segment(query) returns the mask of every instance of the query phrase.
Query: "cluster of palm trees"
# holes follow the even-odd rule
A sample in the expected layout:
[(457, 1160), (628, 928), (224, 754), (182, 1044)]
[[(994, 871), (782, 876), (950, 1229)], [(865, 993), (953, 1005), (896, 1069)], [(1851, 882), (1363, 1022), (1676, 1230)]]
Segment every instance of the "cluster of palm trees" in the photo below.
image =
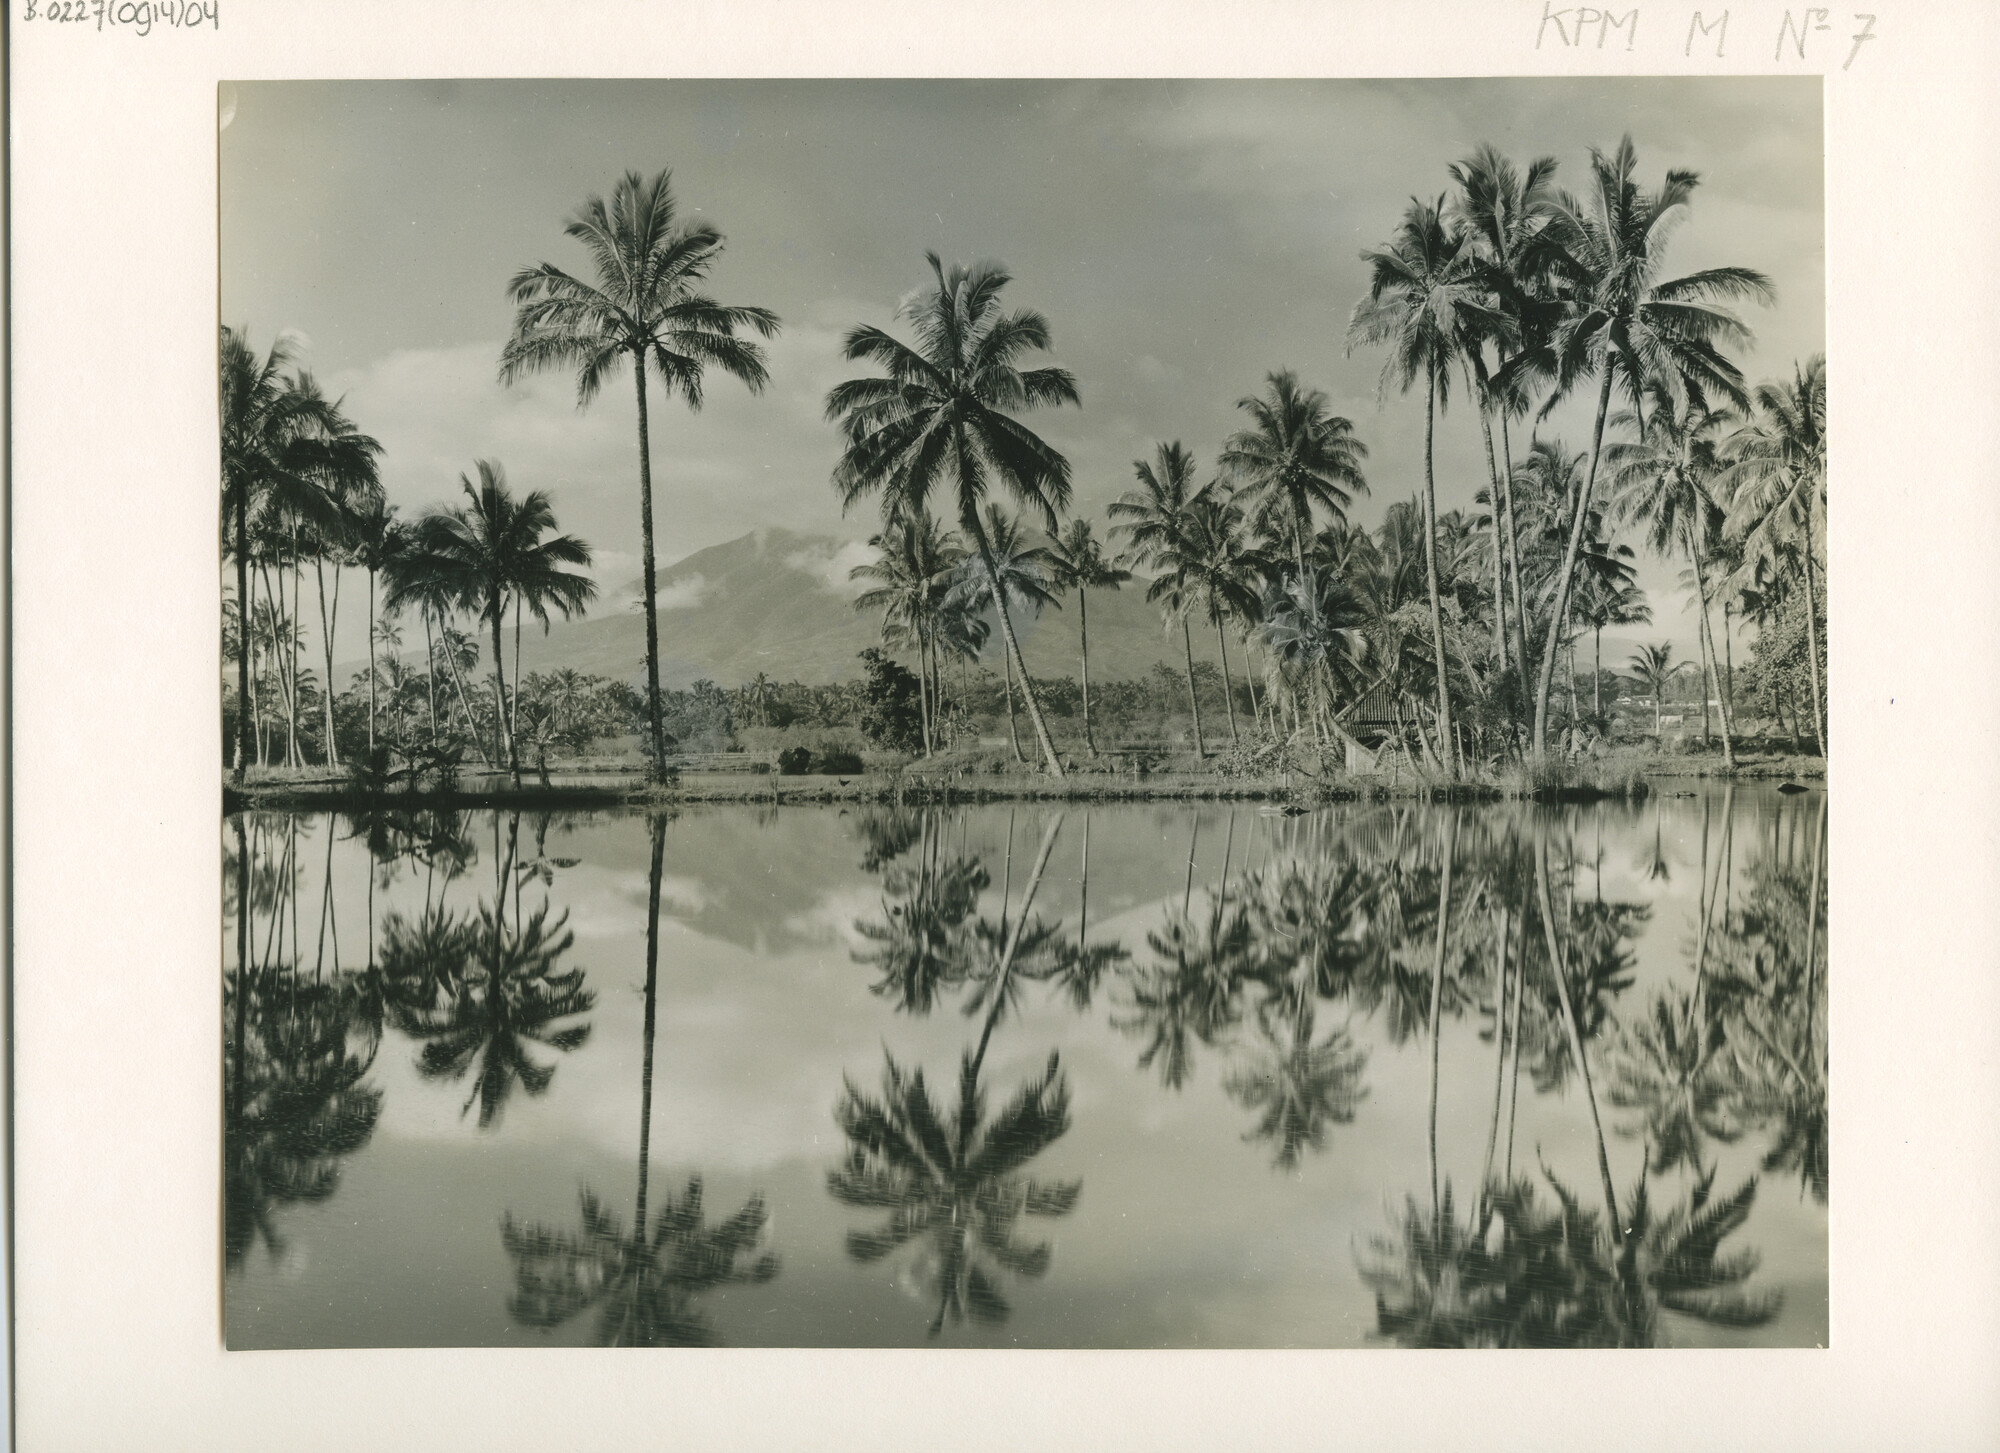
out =
[[(419, 689), (428, 702), (428, 752), (458, 751), (469, 741), (489, 765), (519, 771), (519, 639), (524, 612), (547, 628), (554, 612), (573, 617), (595, 597), (589, 545), (558, 530), (547, 492), (511, 493), (501, 464), (483, 459), (459, 482), (464, 501), (455, 507), (436, 506), (405, 522), (385, 500), (378, 476), (381, 446), (360, 431), (296, 362), (289, 339), (280, 337), (260, 359), (243, 331), (225, 326), (221, 331), (224, 557), (235, 565), (236, 596), (225, 604), (225, 639), (237, 666), (234, 772), (240, 782), (251, 764), (306, 767), (316, 746), (320, 766), (343, 766), (334, 654), (343, 571), (354, 567), (366, 572), (369, 652), (362, 743), (368, 761), (376, 757), (385, 688), (394, 705), (399, 751), (415, 758), (417, 745), (402, 739), (403, 699)], [(301, 663), (307, 637), (299, 623), (304, 568), (311, 562), (325, 679)], [(423, 622), (426, 667), (416, 681), (401, 663), (399, 616), (413, 607)], [(480, 660), (479, 643), (459, 622), (467, 618), (491, 631), (492, 695), (476, 703), (465, 682)], [(502, 635), (512, 614), (515, 683), (508, 683)], [(315, 731), (305, 718), (315, 703), (324, 714)]]
[[(1257, 727), (1279, 740), (1354, 741), (1341, 720), (1362, 698), (1384, 688), (1434, 771), (1459, 778), (1469, 757), (1544, 756), (1558, 714), (1550, 700), (1559, 661), (1570, 660), (1570, 723), (1584, 718), (1574, 690), (1576, 640), (1605, 629), (1651, 619), (1619, 528), (1636, 527), (1655, 551), (1688, 560), (1710, 693), (1724, 696), (1723, 752), (1733, 766), (1733, 728), (1709, 617), (1713, 605), (1767, 622), (1795, 587), (1807, 596), (1815, 718), (1823, 739), (1815, 566), (1824, 544), (1824, 361), (1803, 364), (1792, 383), (1749, 390), (1724, 348), (1751, 337), (1728, 303), (1773, 300), (1770, 281), (1750, 268), (1721, 267), (1665, 278), (1665, 246), (1689, 206), (1699, 178), (1678, 170), (1647, 191), (1629, 137), (1609, 153), (1594, 151), (1584, 198), (1557, 189), (1549, 158), (1520, 169), (1489, 146), (1451, 168), (1452, 192), (1411, 204), (1388, 243), (1365, 253), (1371, 283), (1350, 317), (1348, 345), (1385, 348), (1384, 391), (1425, 383), (1425, 473), (1415, 501), (1395, 505), (1373, 541), (1347, 519), (1368, 451), (1323, 393), (1281, 370), (1241, 404), (1246, 426), (1222, 444), (1209, 480), (1180, 441), (1161, 444), (1109, 512), (1124, 555), (1107, 560), (1086, 519), (1070, 518), (1070, 464), (1016, 415), (1080, 401), (1065, 369), (1023, 366), (1051, 337), (1040, 312), (1002, 308), (1003, 268), (931, 265), (931, 279), (900, 308), (913, 342), (865, 325), (847, 335), (846, 356), (881, 370), (835, 387), (826, 402), (846, 446), (832, 480), (844, 506), (874, 495), (885, 519), (868, 605), (884, 609), (887, 634), (919, 652), (930, 701), (942, 685), (938, 661), (978, 651), (984, 632), (965, 624), (984, 608), (998, 624), (1048, 771), (1064, 772), (1014, 636), (1012, 609), (1038, 610), (1063, 589), (1116, 588), (1133, 570), (1149, 576), (1148, 597), (1183, 634), (1197, 750), (1203, 750), (1190, 635), (1197, 614), (1216, 631), (1228, 678), (1228, 624), (1266, 659), (1249, 696)], [(1488, 462), (1479, 516), (1437, 512), (1433, 437), (1457, 378), (1471, 394)], [(1533, 437), (1517, 459), (1511, 426), (1546, 416), (1582, 387), (1596, 396), (1588, 450)], [(1043, 528), (1051, 543), (1025, 550), (990, 494), (998, 487)], [(941, 530), (929, 511), (939, 489), (957, 533)], [(1231, 692), (1225, 691), (1232, 741), (1241, 741)]]

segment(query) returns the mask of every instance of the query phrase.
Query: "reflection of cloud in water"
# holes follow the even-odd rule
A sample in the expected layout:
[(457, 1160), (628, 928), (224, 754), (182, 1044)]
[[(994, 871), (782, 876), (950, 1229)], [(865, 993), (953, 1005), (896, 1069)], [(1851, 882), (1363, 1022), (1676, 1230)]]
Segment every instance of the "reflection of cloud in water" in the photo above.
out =
[(854, 927), (858, 919), (878, 917), (882, 910), (882, 895), (872, 884), (831, 890), (809, 910), (789, 917), (782, 924), (783, 931), (802, 943), (818, 946), (838, 945), (850, 951), (865, 946), (868, 941)]

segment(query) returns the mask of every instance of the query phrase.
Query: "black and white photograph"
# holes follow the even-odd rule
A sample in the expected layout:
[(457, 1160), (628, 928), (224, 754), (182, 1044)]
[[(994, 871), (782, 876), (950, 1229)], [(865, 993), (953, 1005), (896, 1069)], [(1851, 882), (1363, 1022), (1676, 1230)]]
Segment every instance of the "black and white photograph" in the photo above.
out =
[(1830, 977), (1829, 740), (1826, 146), (1819, 75), (1348, 80), (224, 80), (217, 89), (219, 670), (211, 751), (221, 779), (219, 1316), (225, 1347), (1815, 1348), (1829, 1345)]

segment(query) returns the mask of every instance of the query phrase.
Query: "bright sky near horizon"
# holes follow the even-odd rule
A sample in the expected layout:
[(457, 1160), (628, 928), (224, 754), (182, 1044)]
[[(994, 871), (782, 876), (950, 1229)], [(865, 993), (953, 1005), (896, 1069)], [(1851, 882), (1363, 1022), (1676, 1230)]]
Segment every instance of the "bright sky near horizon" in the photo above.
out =
[[(861, 538), (872, 518), (842, 515), (826, 480), (838, 446), (821, 408), (828, 386), (859, 371), (839, 358), (840, 336), (857, 321), (892, 325), (896, 300), (923, 281), (927, 248), (951, 260), (999, 259), (1016, 277), (1008, 301), (1049, 315), (1056, 360), (1077, 374), (1084, 407), (1034, 415), (1034, 426), (1072, 460), (1078, 510), (1097, 519), (1156, 441), (1180, 438), (1207, 467), (1239, 418), (1234, 403), (1280, 366), (1325, 390), (1370, 447), (1370, 491), (1353, 512), (1367, 526), (1423, 483), (1422, 395), (1377, 397), (1380, 353), (1345, 351), (1345, 319), (1366, 282), (1360, 251), (1387, 238), (1411, 196), (1445, 192), (1448, 165), (1488, 141), (1519, 161), (1555, 156), (1561, 186), (1584, 188), (1590, 149), (1633, 135), (1645, 186), (1676, 166), (1702, 174), (1690, 217), (1671, 242), (1667, 275), (1725, 263), (1758, 268), (1776, 282), (1777, 306), (1747, 311), (1757, 342), (1738, 359), (1749, 381), (1780, 376), (1825, 344), (1823, 141), (1818, 77), (1379, 81), (658, 81), (255, 82), (223, 86), (220, 196), (222, 321), (246, 327), (261, 351), (281, 328), (304, 334), (304, 357), (361, 428), (383, 440), (388, 495), (407, 513), (449, 498), (475, 458), (498, 458), (517, 487), (550, 489), (561, 525), (593, 542), (607, 591), (638, 575), (636, 433), (630, 382), (615, 383), (582, 415), (567, 376), (500, 387), (496, 359), (511, 322), (506, 280), (534, 261), (585, 271), (583, 252), (560, 228), (587, 195), (607, 193), (622, 170), (672, 167), (682, 211), (720, 226), (729, 246), (711, 281), (721, 301), (765, 305), (784, 319), (762, 398), (717, 377), (703, 412), (652, 410), (658, 547), (663, 564), (766, 523)], [(1456, 398), (1436, 434), (1439, 508), (1467, 507), (1487, 476), (1475, 414)], [(1605, 664), (1622, 664), (1633, 639), (1673, 639), (1680, 657), (1696, 649), (1677, 564), (1641, 560), (1656, 624), (1606, 638)], [(1586, 448), (1590, 401), (1572, 401), (1541, 428)], [(341, 626), (360, 655), (357, 610)]]

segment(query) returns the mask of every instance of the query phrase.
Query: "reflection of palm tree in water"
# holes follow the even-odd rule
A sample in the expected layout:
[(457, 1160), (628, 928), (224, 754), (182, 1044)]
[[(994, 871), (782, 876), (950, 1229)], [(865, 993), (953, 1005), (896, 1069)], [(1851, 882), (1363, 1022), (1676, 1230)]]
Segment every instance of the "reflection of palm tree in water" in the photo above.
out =
[[(361, 1148), (371, 1136), (381, 1109), (381, 1090), (363, 1083), (380, 1039), (362, 1026), (366, 1053), (357, 1053), (352, 1042), (355, 1000), (340, 980), (300, 983), (296, 960), (280, 986), (281, 967), (251, 964), (251, 921), (258, 905), (252, 885), (252, 855), (242, 815), (235, 820), (234, 886), (237, 924), (237, 968), (224, 996), (224, 1246), (226, 1267), (236, 1271), (260, 1238), (276, 1258), (286, 1247), (271, 1217), (278, 1204), (325, 1201), (338, 1186), (342, 1158)], [(283, 899), (275, 897), (267, 904), (274, 916), (283, 912)]]
[(1075, 1206), (1081, 1182), (1039, 1183), (1019, 1172), (1069, 1129), (1069, 1097), (1057, 1055), (990, 1120), (980, 1077), (995, 1028), (1016, 996), (1016, 974), (1044, 977), (1057, 957), (1053, 927), (1031, 917), (1032, 906), (1063, 820), (1058, 813), (1045, 833), (1017, 914), (1009, 925), (1006, 903), (998, 927), (980, 921), (968, 935), (976, 952), (989, 961), (970, 1006), (985, 1013), (980, 1039), (961, 1058), (957, 1103), (949, 1112), (932, 1098), (921, 1069), (907, 1071), (888, 1053), (881, 1097), (872, 1098), (848, 1082), (834, 1115), (851, 1147), (846, 1161), (828, 1175), (829, 1192), (844, 1205), (890, 1211), (889, 1222), (871, 1231), (849, 1231), (847, 1251), (856, 1262), (873, 1263), (917, 1241), (923, 1250), (909, 1270), (915, 1284), (937, 1299), (928, 1334), (936, 1338), (948, 1322), (999, 1323), (1011, 1310), (989, 1265), (1028, 1279), (1044, 1275), (1052, 1255), (1046, 1242), (1026, 1244), (1017, 1235), (1021, 1216), (1064, 1216)]
[(600, 1310), (594, 1334), (599, 1346), (714, 1345), (720, 1338), (693, 1298), (725, 1284), (769, 1281), (780, 1269), (776, 1254), (757, 1254), (768, 1218), (761, 1194), (716, 1226), (706, 1225), (702, 1178), (692, 1175), (678, 1198), (669, 1194), (648, 1223), (649, 1161), (658, 976), (659, 916), (666, 818), (656, 815), (651, 822), (652, 847), (649, 880), (638, 1179), (633, 1224), (629, 1233), (587, 1188), (581, 1193), (581, 1228), (562, 1232), (503, 1218), (502, 1243), (515, 1268), (515, 1291), (508, 1303), (510, 1315), (527, 1325), (549, 1330), (595, 1304)]
[(480, 1128), (494, 1126), (517, 1085), (533, 1098), (548, 1091), (557, 1066), (538, 1062), (528, 1050), (531, 1044), (566, 1053), (582, 1045), (590, 1035), (590, 1024), (558, 1025), (592, 1009), (596, 995), (584, 987), (582, 968), (559, 971), (556, 964), (575, 942), (564, 913), (550, 921), (546, 904), (524, 922), (506, 920), (509, 887), (519, 890), (512, 845), (503, 860), (499, 848), (499, 814), (495, 814), (495, 902), (478, 908), (475, 921), (457, 922), (434, 909), (408, 937), (414, 950), (407, 971), (398, 966), (393, 1016), (398, 1029), (425, 1043), (418, 1059), (419, 1072), (427, 1079), (459, 1080), (478, 1062), (473, 1087), (461, 1113), (478, 1103)]

